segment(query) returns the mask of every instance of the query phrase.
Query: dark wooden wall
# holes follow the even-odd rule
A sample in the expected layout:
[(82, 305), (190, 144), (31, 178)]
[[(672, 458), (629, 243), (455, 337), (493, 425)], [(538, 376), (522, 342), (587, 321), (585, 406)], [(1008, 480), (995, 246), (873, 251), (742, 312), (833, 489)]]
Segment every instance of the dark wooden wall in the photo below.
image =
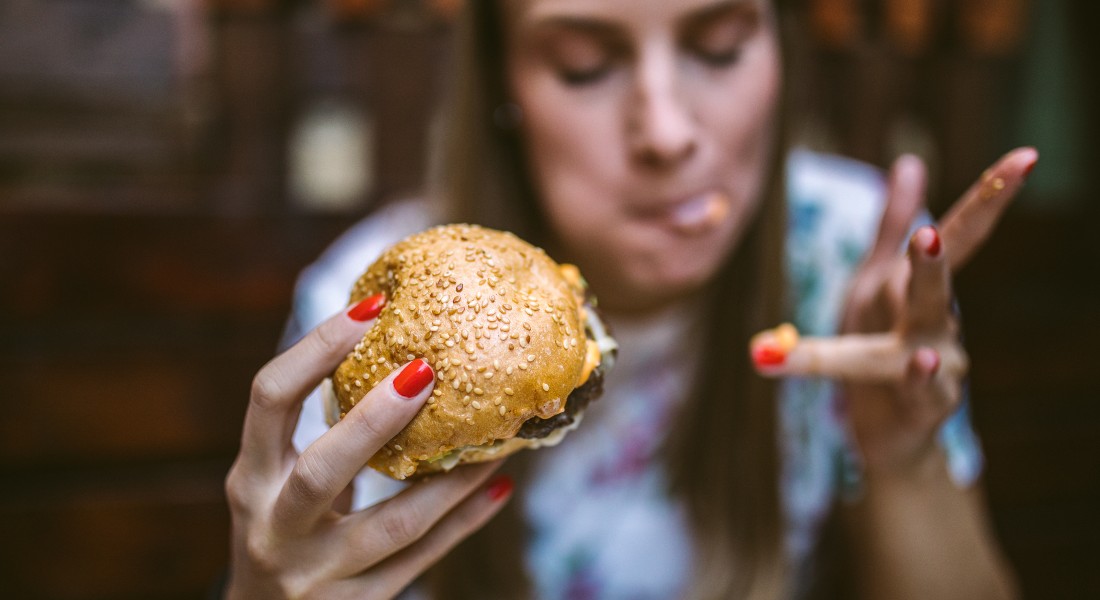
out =
[[(170, 19), (125, 0), (103, 2), (15, 0), (0, 11), (0, 226), (0, 597), (85, 600), (202, 598), (227, 564), (228, 524), (221, 482), (235, 452), (250, 378), (273, 351), (289, 307), (294, 276), (338, 233), (381, 199), (414, 185), (423, 172), (422, 137), (431, 103), (441, 26), (388, 28), (351, 20), (331, 30), (346, 52), (343, 72), (324, 75), (291, 60), (302, 39), (290, 26), (302, 13), (219, 14), (201, 19), (211, 41), (210, 77), (198, 81), (165, 77), (161, 71), (179, 67), (162, 45), (175, 29)], [(974, 419), (988, 454), (987, 484), (993, 522), (1029, 598), (1100, 598), (1100, 527), (1091, 515), (1100, 504), (1100, 391), (1096, 371), (1100, 333), (1100, 249), (1093, 232), (1100, 214), (1090, 189), (1080, 189), (1057, 211), (1014, 209), (989, 247), (966, 270), (959, 284), (973, 366)], [(380, 181), (351, 211), (319, 214), (287, 199), (281, 154), (289, 122), (318, 85), (359, 95), (387, 125), (375, 133), (387, 152), (376, 166)], [(12, 55), (34, 44), (11, 32), (34, 27), (63, 37), (37, 46), (42, 55)], [(120, 47), (146, 53), (114, 69)], [(211, 95), (196, 105), (182, 101), (198, 90)], [(18, 22), (43, 5), (55, 13)]]

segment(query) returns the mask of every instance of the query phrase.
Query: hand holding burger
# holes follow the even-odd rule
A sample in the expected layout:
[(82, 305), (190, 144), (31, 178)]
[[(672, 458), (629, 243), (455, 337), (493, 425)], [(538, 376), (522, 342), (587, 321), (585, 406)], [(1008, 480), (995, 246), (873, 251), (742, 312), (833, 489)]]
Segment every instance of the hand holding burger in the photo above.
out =
[(326, 409), (330, 423), (335, 423), (401, 364), (421, 357), (434, 369), (437, 379), (433, 394), (412, 421), (367, 462), (374, 469), (398, 479), (446, 470), (458, 464), (501, 458), (519, 450), (555, 444), (580, 421), (584, 408), (601, 393), (604, 374), (611, 367), (616, 347), (596, 313), (577, 268), (571, 265), (558, 265), (542, 251), (511, 234), (471, 225), (448, 225), (416, 234), (391, 247), (360, 277), (351, 294), (351, 304), (381, 294), (387, 301), (373, 326), (335, 372), (326, 391)]

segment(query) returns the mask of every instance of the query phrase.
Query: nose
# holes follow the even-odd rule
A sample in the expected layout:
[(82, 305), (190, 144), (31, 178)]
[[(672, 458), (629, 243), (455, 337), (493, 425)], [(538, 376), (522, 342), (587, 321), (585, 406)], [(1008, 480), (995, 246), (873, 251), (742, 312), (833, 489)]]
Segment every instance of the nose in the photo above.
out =
[(627, 130), (631, 154), (638, 163), (651, 167), (666, 168), (678, 164), (695, 153), (698, 141), (697, 121), (682, 91), (679, 87), (675, 61), (670, 52), (641, 58), (636, 71), (634, 95), (628, 100), (632, 105), (627, 112)]

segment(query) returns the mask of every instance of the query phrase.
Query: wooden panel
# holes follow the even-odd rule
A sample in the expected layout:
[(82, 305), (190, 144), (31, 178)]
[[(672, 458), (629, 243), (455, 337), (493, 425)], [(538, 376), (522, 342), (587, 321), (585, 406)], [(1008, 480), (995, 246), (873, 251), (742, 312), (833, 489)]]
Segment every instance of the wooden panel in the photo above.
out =
[(1091, 515), (1100, 504), (1100, 402), (1095, 366), (1100, 358), (1094, 341), (1100, 338), (1100, 283), (1092, 273), (1100, 262), (1100, 251), (1090, 231), (1095, 218), (1087, 214), (1058, 216), (1012, 213), (986, 248), (963, 273), (958, 285), (972, 365), (973, 416), (987, 455), (986, 484), (994, 527), (1018, 575), (1027, 598), (1067, 598), (1100, 597), (1100, 575), (1093, 566), (1100, 562), (1100, 524)]
[(4, 597), (82, 600), (201, 597), (226, 567), (229, 526), (221, 483), (236, 451), (251, 376), (273, 353), (289, 308), (295, 276), (347, 223), (346, 219), (296, 218), (221, 219), (210, 217), (60, 217), (43, 215), (0, 217), (0, 354), (0, 508), (0, 579)]
[(128, 471), (90, 471), (56, 474), (34, 481), (24, 478), (4, 481), (8, 491), (0, 505), (0, 534), (4, 540), (0, 552), (5, 598), (75, 600), (95, 598), (127, 599), (132, 598), (200, 598), (211, 588), (228, 561), (228, 517), (221, 483), (228, 464), (216, 461), (210, 464), (133, 469)]

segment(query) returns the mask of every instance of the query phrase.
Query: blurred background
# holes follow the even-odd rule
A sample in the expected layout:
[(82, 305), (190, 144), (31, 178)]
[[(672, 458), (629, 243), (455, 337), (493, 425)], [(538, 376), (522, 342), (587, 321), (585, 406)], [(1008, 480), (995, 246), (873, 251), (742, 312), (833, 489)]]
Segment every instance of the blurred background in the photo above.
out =
[[(416, 191), (428, 166), (424, 148), (433, 134), (457, 0), (3, 0), (0, 4), (0, 403), (0, 597), (79, 600), (202, 598), (226, 567), (229, 522), (221, 482), (234, 456), (251, 376), (273, 353), (285, 319), (296, 274), (345, 228), (382, 202)], [(792, 37), (796, 134), (802, 144), (884, 165), (900, 151), (917, 151), (931, 163), (933, 212), (939, 213), (994, 159), (1014, 145), (1035, 144), (1043, 158), (992, 242), (964, 272), (958, 283), (972, 365), (973, 416), (988, 457), (986, 483), (995, 528), (1029, 598), (1100, 598), (1100, 386), (1096, 372), (1100, 319), (1097, 174), (1097, 3), (1058, 0), (798, 0)]]

